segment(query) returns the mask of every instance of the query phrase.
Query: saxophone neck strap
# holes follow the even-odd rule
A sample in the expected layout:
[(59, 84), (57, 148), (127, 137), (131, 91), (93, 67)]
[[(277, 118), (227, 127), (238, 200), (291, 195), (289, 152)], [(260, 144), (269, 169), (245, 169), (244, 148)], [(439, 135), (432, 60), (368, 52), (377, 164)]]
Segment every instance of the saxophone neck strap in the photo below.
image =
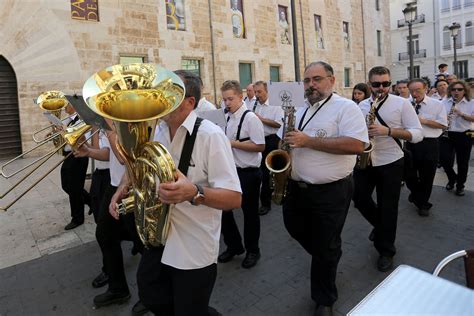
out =
[(304, 125), (303, 124), (305, 117), (308, 111), (309, 107), (307, 107), (299, 123), (298, 129), (299, 131), (303, 131), (304, 129), (313, 118), (319, 111), (331, 98), (333, 94), (331, 92), (331, 94), (316, 110)]
[(198, 130), (200, 125), (203, 120), (202, 118), (198, 117), (197, 116), (194, 126), (193, 130), (191, 134), (187, 133), (181, 154), (178, 168), (186, 177), (190, 164), (191, 156), (194, 146)]

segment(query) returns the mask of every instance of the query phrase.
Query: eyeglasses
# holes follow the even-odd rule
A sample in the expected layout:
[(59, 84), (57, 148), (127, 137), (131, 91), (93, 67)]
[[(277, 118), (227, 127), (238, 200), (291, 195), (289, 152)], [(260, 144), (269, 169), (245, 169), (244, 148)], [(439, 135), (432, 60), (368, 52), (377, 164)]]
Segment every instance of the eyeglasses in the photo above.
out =
[(450, 90), (460, 92), (464, 91), (464, 88), (453, 88)]
[(329, 78), (333, 76), (324, 76), (326, 77), (314, 76), (316, 77), (308, 78), (304, 78), (303, 82), (306, 84), (308, 84), (312, 81), (317, 82), (315, 83), (319, 83), (326, 78)]
[(391, 84), (391, 81), (385, 81), (381, 82), (372, 82), (370, 83), (373, 88), (377, 88), (381, 86), (381, 85), (386, 88), (387, 86), (388, 88)]

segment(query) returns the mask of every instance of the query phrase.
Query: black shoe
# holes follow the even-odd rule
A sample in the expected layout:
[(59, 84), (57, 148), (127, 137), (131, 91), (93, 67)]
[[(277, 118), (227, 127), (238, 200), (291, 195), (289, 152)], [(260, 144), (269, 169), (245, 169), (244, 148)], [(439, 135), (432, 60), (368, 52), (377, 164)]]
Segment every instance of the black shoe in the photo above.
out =
[(103, 272), (101, 272), (92, 282), (92, 287), (95, 288), (99, 288), (105, 286), (107, 283), (108, 285), (109, 278), (107, 274)]
[(454, 187), (454, 183), (450, 182), (448, 182), (448, 184), (446, 186), (446, 190), (451, 191)]
[(218, 256), (218, 262), (220, 263), (224, 263), (228, 262), (232, 260), (234, 256), (240, 255), (244, 253), (244, 251), (243, 249), (239, 251), (233, 251), (229, 249), (228, 249)]
[(253, 253), (247, 252), (247, 253), (241, 265), (243, 268), (248, 269), (256, 265), (258, 261), (260, 258), (260, 253)]
[(129, 292), (114, 293), (107, 290), (105, 293), (95, 296), (93, 300), (94, 304), (97, 308), (114, 304), (121, 304), (127, 302), (130, 298), (131, 296)]
[(132, 309), (132, 315), (134, 316), (138, 316), (143, 315), (149, 311), (147, 307), (139, 300), (137, 303), (135, 303)]
[(375, 229), (372, 229), (371, 233), (369, 234), (368, 239), (373, 242), (375, 239)]
[(384, 256), (380, 256), (377, 261), (377, 269), (382, 272), (386, 272), (390, 270), (393, 266), (393, 257)]
[(428, 210), (430, 210), (432, 208), (433, 204), (429, 202), (426, 202), (423, 207), (424, 208)]
[(70, 223), (66, 225), (64, 229), (66, 230), (70, 230), (75, 228), (83, 224), (83, 222), (79, 223), (77, 223), (73, 221), (70, 222)]
[(464, 189), (460, 188), (458, 188), (457, 190), (456, 188), (455, 194), (458, 196), (464, 196), (465, 194)]
[(211, 316), (221, 316), (223, 315), (214, 308), (210, 306), (208, 306), (208, 314), (206, 315)]
[(266, 215), (271, 209), (271, 207), (265, 206), (261, 206), (258, 211), (258, 214), (262, 216), (262, 215)]
[(331, 316), (333, 315), (332, 306), (326, 306), (317, 304), (315, 308), (314, 314), (312, 315), (317, 316)]

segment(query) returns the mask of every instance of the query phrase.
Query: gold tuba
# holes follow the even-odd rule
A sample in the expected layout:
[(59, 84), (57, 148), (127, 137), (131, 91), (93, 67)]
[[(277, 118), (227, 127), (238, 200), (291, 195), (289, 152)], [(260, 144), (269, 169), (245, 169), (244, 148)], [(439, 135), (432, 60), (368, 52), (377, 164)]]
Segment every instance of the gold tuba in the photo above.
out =
[[(364, 152), (358, 155), (356, 161), (355, 169), (364, 169), (371, 165), (371, 154), (374, 149), (373, 137), (369, 137), (369, 144), (367, 148), (365, 148)], [(366, 126), (368, 127), (374, 124), (376, 116), (375, 113), (378, 105), (381, 101), (380, 94), (375, 94), (375, 97), (371, 105), (369, 112), (366, 117)]]
[(154, 64), (135, 64), (123, 65), (119, 64), (105, 68), (92, 76), (87, 80), (83, 88), (83, 96), (88, 106), (96, 113), (106, 118), (113, 120), (118, 138), (118, 148), (125, 161), (128, 177), (131, 183), (130, 197), (123, 200), (120, 209), (122, 214), (133, 211), (135, 215), (135, 222), (138, 234), (146, 247), (165, 245), (169, 224), (169, 213), (170, 205), (162, 204), (157, 197), (157, 187), (160, 182), (167, 182), (174, 181), (177, 175), (175, 163), (166, 148), (158, 142), (149, 141), (153, 136), (157, 120), (175, 110), (181, 103), (185, 95), (185, 88), (181, 79), (172, 72)]
[[(265, 160), (265, 164), (271, 174), (270, 186), (273, 190), (272, 195), (272, 199), (275, 204), (281, 205), (285, 196), (286, 197), (288, 181), (291, 171), (291, 160), (289, 144), (282, 141), (280, 145), (280, 148), (272, 151), (268, 154)], [(283, 136), (287, 132), (294, 131), (295, 127), (295, 108), (291, 106), (284, 106), (285, 113), (283, 131)]]

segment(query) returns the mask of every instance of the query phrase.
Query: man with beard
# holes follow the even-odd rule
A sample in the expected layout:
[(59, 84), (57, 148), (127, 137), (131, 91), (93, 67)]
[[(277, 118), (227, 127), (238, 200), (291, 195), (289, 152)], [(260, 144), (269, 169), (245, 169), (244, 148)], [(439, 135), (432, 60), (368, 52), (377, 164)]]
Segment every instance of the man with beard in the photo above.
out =
[(265, 138), (265, 149), (262, 154), (262, 158), (260, 168), (262, 172), (262, 183), (260, 197), (261, 206), (259, 209), (259, 215), (266, 215), (271, 209), (271, 198), (272, 192), (270, 188), (270, 173), (265, 164), (265, 160), (269, 152), (278, 148), (279, 139), (276, 134), (281, 125), (284, 113), (282, 108), (278, 106), (273, 106), (269, 105), (267, 83), (263, 81), (259, 81), (254, 84), (256, 99), (255, 103), (251, 108), (252, 110), (261, 121), (263, 123)]
[(364, 143), (368, 144), (368, 134), (363, 116), (355, 103), (333, 93), (335, 80), (333, 68), (327, 63), (320, 61), (307, 66), (304, 73), (304, 83), (306, 103), (296, 111), (295, 130), (282, 136), (283, 127), (278, 133), (291, 148), (292, 169), (288, 185), (288, 192), (283, 204), (284, 224), (288, 231), (312, 257), (311, 272), (311, 296), (316, 304), (315, 315), (332, 315), (332, 306), (337, 299), (337, 290), (335, 282), (338, 263), (342, 253), (341, 246), (341, 234), (350, 203), (353, 189), (352, 171), (356, 161), (356, 155), (364, 151)]
[[(391, 85), (389, 68), (378, 66), (369, 70), (369, 82), (372, 92), (372, 97), (361, 102), (359, 106), (365, 116), (368, 114), (377, 95), (379, 101), (375, 111), (376, 121), (369, 128), (369, 136), (373, 137), (374, 149), (371, 154), (371, 167), (354, 171), (355, 188), (353, 200), (354, 205), (374, 228), (373, 233), (370, 234), (369, 239), (374, 241), (374, 245), (380, 255), (377, 262), (377, 269), (382, 272), (390, 270), (393, 265), (393, 257), (396, 253), (395, 242), (401, 182), (404, 168), (404, 154), (402, 147), (401, 140), (417, 143), (423, 139), (422, 127), (415, 110), (408, 99), (389, 94), (389, 90)], [(372, 198), (373, 189), (376, 189), (377, 197), (377, 204)]]

